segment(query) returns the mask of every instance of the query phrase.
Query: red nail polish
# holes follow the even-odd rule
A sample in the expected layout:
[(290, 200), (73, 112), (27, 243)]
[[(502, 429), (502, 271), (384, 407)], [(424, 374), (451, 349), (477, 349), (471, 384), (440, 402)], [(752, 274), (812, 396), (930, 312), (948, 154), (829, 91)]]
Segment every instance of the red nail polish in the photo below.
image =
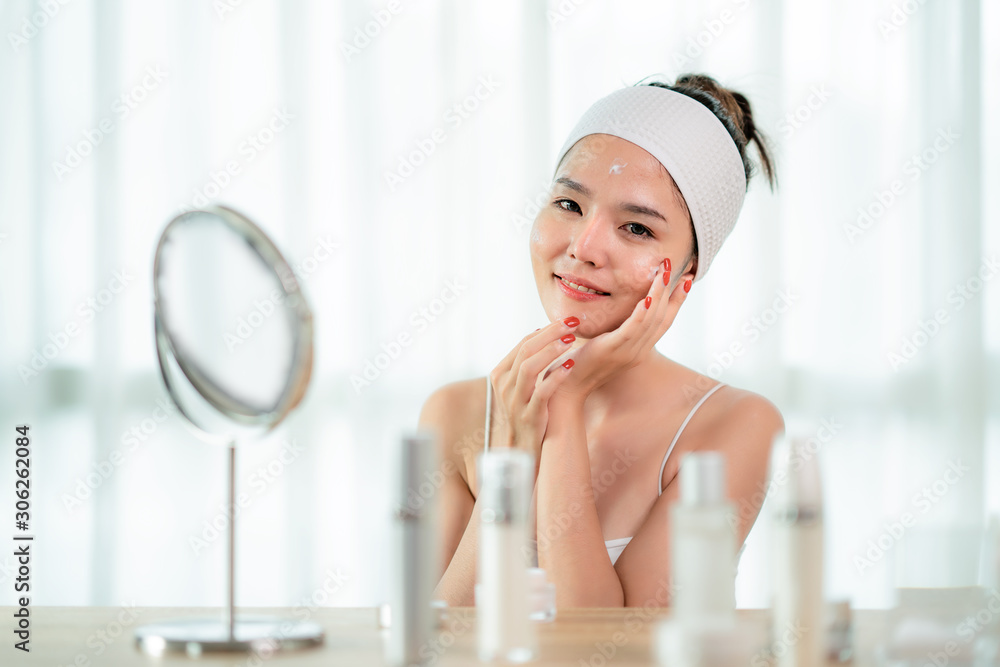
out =
[(683, 288), (686, 293), (690, 291), (692, 284), (692, 280), (690, 279), (686, 279), (688, 280), (685, 280)]
[(669, 270), (665, 270), (663, 274), (662, 273), (663, 283), (665, 286), (668, 285), (669, 280), (670, 276)]
[(569, 359), (561, 365), (565, 368), (570, 369), (574, 365), (574, 361), (573, 359)]
[(651, 296), (647, 296), (646, 298), (645, 296), (645, 309), (649, 309), (652, 300)]
[(571, 316), (564, 319), (564, 324), (571, 327), (578, 326), (580, 321), (576, 316)]
[(559, 339), (563, 342), (568, 344), (573, 342), (575, 339), (575, 335), (571, 334), (567, 334)]

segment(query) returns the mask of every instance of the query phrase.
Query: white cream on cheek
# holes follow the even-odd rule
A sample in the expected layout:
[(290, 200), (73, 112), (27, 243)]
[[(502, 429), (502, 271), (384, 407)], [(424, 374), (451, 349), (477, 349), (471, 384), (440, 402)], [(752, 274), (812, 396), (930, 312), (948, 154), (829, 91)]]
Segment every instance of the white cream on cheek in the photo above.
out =
[(537, 225), (533, 226), (530, 238), (530, 241), (533, 245), (538, 246), (542, 243), (543, 237)]
[(660, 265), (660, 261), (655, 261), (650, 265), (650, 257), (635, 257), (632, 261), (632, 265), (630, 274), (635, 277), (635, 282), (640, 284), (636, 287), (644, 291), (648, 289), (647, 283), (651, 283), (656, 274), (657, 269)]

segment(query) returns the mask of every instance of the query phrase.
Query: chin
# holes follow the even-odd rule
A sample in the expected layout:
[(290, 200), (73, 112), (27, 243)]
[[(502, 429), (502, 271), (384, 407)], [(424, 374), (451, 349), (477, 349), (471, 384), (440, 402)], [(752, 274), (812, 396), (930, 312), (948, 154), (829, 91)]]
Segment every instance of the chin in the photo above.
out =
[(545, 309), (551, 322), (564, 319), (572, 314), (580, 318), (580, 325), (575, 329), (578, 336), (589, 339), (618, 328), (627, 318), (631, 311), (622, 314), (619, 307), (613, 308), (613, 312), (608, 312), (608, 307), (613, 304), (599, 304), (582, 302), (576, 303), (560, 295), (551, 300)]

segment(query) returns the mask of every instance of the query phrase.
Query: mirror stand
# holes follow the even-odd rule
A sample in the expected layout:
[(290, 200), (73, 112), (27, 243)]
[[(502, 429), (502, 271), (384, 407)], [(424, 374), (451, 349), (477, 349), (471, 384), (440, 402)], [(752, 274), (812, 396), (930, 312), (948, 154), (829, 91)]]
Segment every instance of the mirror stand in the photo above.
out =
[(275, 617), (249, 616), (238, 617), (235, 608), (236, 514), (236, 441), (231, 441), (228, 446), (227, 482), (230, 517), (227, 540), (227, 603), (222, 618), (179, 619), (154, 623), (137, 629), (135, 635), (138, 648), (149, 655), (158, 656), (168, 653), (184, 653), (195, 659), (205, 653), (224, 652), (254, 652), (265, 658), (275, 652), (313, 647), (322, 645), (324, 634), (320, 625), (310, 622), (299, 622)]

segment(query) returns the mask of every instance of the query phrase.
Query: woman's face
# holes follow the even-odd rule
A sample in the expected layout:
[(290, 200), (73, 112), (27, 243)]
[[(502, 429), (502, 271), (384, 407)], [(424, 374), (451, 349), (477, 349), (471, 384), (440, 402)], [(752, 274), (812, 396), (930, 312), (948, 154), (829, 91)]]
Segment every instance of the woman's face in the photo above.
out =
[[(569, 151), (558, 170), (545, 206), (535, 219), (530, 238), (530, 251), (535, 278), (542, 304), (551, 322), (575, 314), (581, 321), (575, 335), (586, 340), (619, 327), (647, 294), (657, 267), (665, 258), (671, 259), (672, 273), (667, 295), (682, 279), (693, 278), (696, 265), (688, 259), (693, 246), (693, 232), (683, 202), (659, 161), (643, 149), (630, 142), (611, 135), (597, 134), (584, 137)], [(585, 293), (565, 284), (567, 280), (598, 290), (601, 294)]]

